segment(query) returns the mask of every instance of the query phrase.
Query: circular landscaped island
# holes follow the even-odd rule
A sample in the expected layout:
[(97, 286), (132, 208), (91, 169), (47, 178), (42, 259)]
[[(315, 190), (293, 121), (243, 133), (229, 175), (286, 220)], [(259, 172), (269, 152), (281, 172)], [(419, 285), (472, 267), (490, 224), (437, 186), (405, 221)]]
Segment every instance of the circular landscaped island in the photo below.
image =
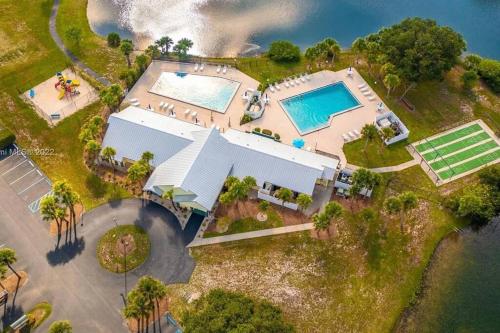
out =
[(145, 230), (140, 227), (133, 225), (122, 225), (111, 229), (104, 234), (98, 242), (97, 251), (97, 257), (101, 266), (112, 272), (121, 273), (131, 270), (141, 265), (149, 256), (151, 245), (148, 235)]

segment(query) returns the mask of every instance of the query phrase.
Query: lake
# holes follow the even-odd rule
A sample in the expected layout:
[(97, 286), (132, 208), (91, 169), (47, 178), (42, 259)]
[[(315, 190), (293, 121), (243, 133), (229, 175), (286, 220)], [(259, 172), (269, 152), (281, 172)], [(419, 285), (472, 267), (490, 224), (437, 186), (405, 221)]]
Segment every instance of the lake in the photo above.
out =
[(453, 234), (443, 240), (437, 251), (426, 275), (423, 292), (417, 304), (407, 314), (397, 332), (465, 332), (469, 333), (490, 332), (500, 332), (500, 221), (496, 221), (477, 231), (468, 228), (459, 233)]
[(439, 24), (448, 25), (463, 34), (468, 43), (468, 52), (478, 53), (483, 56), (500, 59), (500, 1), (496, 0), (362, 0), (151, 0), (88, 0), (88, 15), (91, 26), (97, 33), (104, 35), (112, 31), (118, 31), (123, 36), (134, 39), (137, 45), (144, 47), (153, 40), (167, 34), (176, 40), (186, 36), (195, 42), (193, 53), (212, 56), (231, 56), (263, 50), (273, 41), (279, 39), (290, 40), (304, 48), (326, 37), (330, 36), (338, 40), (344, 47), (348, 47), (356, 37), (363, 36), (395, 23), (406, 17), (417, 16), (435, 19)]

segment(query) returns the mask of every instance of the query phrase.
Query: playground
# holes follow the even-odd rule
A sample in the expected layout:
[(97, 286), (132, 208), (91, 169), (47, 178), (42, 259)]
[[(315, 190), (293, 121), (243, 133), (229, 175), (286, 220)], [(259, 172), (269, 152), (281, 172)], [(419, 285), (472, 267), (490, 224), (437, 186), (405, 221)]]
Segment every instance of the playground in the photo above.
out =
[(88, 105), (98, 100), (98, 95), (91, 85), (76, 73), (68, 69), (55, 73), (52, 77), (29, 90), (23, 93), (23, 98), (33, 105), (38, 114), (45, 119), (51, 125), (55, 125), (60, 121)]
[(422, 167), (436, 184), (440, 185), (454, 180), (475, 172), (485, 167), (500, 162), (500, 145), (499, 140), (496, 136), (486, 124), (480, 120), (477, 120), (425, 139), (415, 143), (410, 146), (410, 151), (415, 158), (419, 160)]

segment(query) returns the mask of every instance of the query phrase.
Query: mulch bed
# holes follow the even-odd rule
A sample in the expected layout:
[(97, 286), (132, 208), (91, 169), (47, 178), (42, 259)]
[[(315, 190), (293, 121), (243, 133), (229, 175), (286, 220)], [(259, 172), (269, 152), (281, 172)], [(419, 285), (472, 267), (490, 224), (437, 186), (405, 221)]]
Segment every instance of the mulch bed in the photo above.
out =
[(26, 284), (28, 280), (28, 274), (24, 271), (18, 271), (17, 273), (21, 276), (21, 280), (19, 281), (17, 276), (14, 274), (9, 275), (6, 279), (2, 280), (1, 283), (0, 290), (6, 290), (10, 293), (14, 293), (16, 290), (16, 288), (20, 288)]

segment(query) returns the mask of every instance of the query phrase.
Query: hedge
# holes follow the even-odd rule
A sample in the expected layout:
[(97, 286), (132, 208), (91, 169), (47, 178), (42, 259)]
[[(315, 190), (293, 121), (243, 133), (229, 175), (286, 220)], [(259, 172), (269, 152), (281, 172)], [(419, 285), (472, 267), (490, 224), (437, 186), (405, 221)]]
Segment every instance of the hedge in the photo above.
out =
[(15, 135), (10, 131), (8, 129), (0, 128), (0, 150), (5, 148), (14, 143), (15, 141)]

